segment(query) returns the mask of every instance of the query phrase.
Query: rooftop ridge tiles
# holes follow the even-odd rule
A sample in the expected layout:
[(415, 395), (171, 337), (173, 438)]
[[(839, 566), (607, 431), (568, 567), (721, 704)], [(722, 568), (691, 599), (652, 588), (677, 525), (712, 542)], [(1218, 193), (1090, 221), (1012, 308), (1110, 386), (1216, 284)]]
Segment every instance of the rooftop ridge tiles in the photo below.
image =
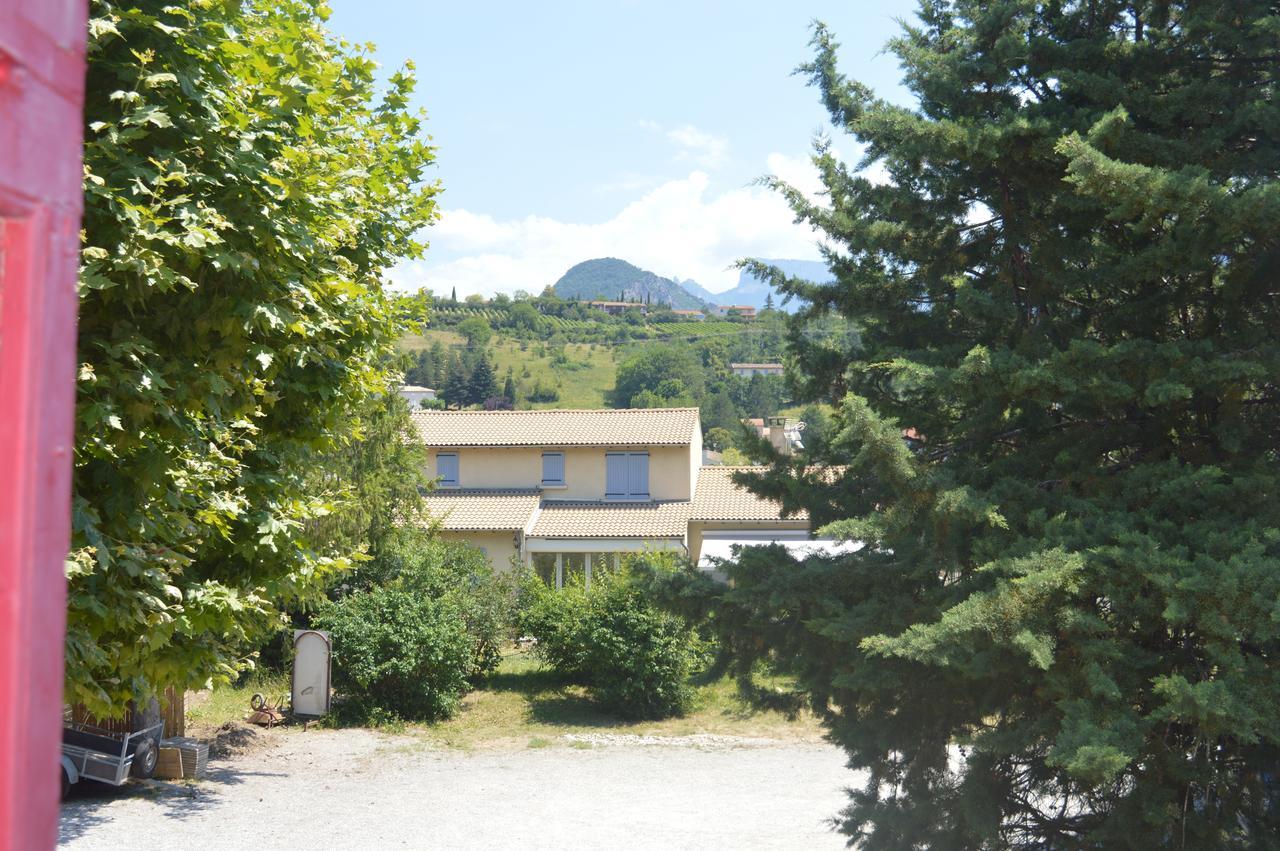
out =
[(414, 416), (449, 416), (460, 415), (493, 417), (585, 413), (608, 415), (637, 414), (659, 412), (688, 412), (701, 410), (695, 406), (686, 406), (682, 407), (662, 407), (617, 409), (609, 408), (555, 408), (520, 410), (441, 410), (419, 409), (409, 412)]

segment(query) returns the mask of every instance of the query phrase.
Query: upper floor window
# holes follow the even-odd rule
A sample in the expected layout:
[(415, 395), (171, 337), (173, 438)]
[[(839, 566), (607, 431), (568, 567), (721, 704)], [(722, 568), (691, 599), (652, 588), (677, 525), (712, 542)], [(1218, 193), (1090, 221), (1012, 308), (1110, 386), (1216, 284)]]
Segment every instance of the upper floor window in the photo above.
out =
[(563, 452), (543, 452), (542, 457), (542, 487), (557, 487), (565, 485), (565, 457)]
[(439, 480), (439, 485), (443, 487), (459, 487), (459, 461), (457, 453), (437, 453), (436, 460), (437, 476)]
[(607, 452), (606, 457), (606, 480), (605, 499), (649, 499), (649, 456), (647, 452)]

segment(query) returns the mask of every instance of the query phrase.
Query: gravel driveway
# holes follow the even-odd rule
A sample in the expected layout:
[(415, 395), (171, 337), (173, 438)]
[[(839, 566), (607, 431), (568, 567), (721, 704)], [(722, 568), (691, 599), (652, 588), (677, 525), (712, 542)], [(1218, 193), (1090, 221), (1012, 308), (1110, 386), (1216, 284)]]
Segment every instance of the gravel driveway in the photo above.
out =
[(268, 745), (212, 762), (208, 778), (197, 784), (153, 782), (118, 790), (89, 783), (62, 805), (60, 846), (72, 849), (205, 848), (648, 848), (843, 848), (843, 840), (830, 829), (829, 820), (845, 803), (843, 788), (856, 778), (844, 767), (841, 753), (830, 745), (702, 736), (669, 739), (601, 734), (567, 736), (546, 746), (461, 751), (436, 749), (408, 736), (389, 736), (362, 730), (288, 730), (271, 731)]

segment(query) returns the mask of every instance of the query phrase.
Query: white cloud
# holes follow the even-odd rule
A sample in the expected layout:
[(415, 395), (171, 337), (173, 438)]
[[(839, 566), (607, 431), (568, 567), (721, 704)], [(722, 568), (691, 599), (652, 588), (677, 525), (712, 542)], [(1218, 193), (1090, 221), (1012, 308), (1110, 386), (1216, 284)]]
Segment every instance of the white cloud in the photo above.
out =
[(819, 194), (825, 190), (820, 177), (809, 156), (794, 157), (779, 153), (771, 153), (765, 161), (769, 173), (797, 189), (812, 203), (826, 204), (825, 196)]
[(463, 209), (448, 211), (426, 235), (431, 244), (426, 259), (400, 265), (390, 275), (395, 288), (413, 290), (424, 286), (439, 294), (448, 294), (455, 286), (459, 297), (522, 289), (537, 293), (554, 282), (571, 266), (586, 259), (613, 256), (667, 277), (692, 278), (715, 292), (735, 285), (739, 273), (729, 265), (745, 256), (818, 259), (815, 232), (793, 222), (793, 214), (779, 195), (756, 185), (712, 194), (708, 174), (695, 170), (684, 178), (665, 182), (634, 201), (609, 220), (592, 224), (566, 222), (538, 216), (506, 221)]
[(728, 145), (727, 139), (704, 132), (691, 125), (667, 131), (666, 137), (681, 148), (676, 159), (683, 161), (692, 161), (708, 168), (714, 168), (720, 165), (724, 160)]
[(674, 158), (676, 162), (691, 163), (706, 169), (716, 169), (724, 163), (728, 149), (728, 140), (724, 137), (704, 131), (691, 124), (671, 129), (666, 129), (655, 121), (641, 120), (636, 123), (640, 128), (651, 133), (662, 135), (677, 148)]
[[(768, 156), (766, 163), (769, 173), (777, 177), (799, 190), (812, 203), (830, 207), (820, 176), (809, 155), (794, 157), (779, 153), (773, 153)], [(877, 162), (860, 173), (874, 185), (888, 185), (893, 180), (882, 162)], [(832, 152), (839, 160), (844, 158), (839, 150), (833, 148)], [(856, 160), (845, 159), (850, 165), (856, 164)]]

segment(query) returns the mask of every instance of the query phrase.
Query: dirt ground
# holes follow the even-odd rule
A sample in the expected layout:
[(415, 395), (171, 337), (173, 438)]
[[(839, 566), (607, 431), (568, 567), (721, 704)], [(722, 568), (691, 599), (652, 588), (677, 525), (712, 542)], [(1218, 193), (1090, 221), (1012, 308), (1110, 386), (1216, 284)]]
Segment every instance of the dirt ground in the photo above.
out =
[(601, 848), (842, 848), (843, 840), (831, 830), (830, 819), (845, 805), (844, 787), (855, 781), (837, 749), (825, 744), (708, 735), (671, 737), (591, 733), (532, 740), (526, 746), (464, 750), (442, 748), (413, 735), (386, 735), (361, 729), (335, 730), (289, 728), (235, 735), (233, 752), (211, 760), (208, 778), (198, 783), (135, 782), (120, 790), (85, 782), (62, 806), (60, 846), (71, 849), (203, 848)]

